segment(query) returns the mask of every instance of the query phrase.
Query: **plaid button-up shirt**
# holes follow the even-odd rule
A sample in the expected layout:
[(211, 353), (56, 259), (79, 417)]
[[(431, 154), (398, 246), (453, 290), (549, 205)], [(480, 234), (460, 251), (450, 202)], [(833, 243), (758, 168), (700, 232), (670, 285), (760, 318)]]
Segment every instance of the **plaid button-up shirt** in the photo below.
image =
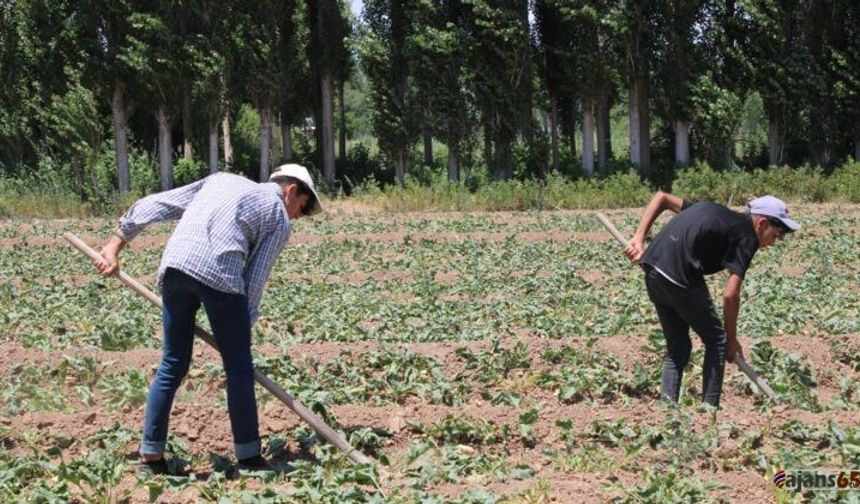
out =
[(290, 221), (283, 202), (283, 193), (279, 185), (274, 183), (257, 183), (235, 174), (218, 173), (183, 187), (151, 195), (138, 200), (120, 219), (116, 232), (125, 242), (129, 242), (147, 226), (160, 221), (180, 219), (165, 248), (157, 277), (160, 286), (166, 268), (173, 268), (183, 272), (212, 288), (223, 292), (245, 294), (248, 299), (249, 312), (252, 322), (258, 317), (262, 292), (277, 258), (290, 236)]

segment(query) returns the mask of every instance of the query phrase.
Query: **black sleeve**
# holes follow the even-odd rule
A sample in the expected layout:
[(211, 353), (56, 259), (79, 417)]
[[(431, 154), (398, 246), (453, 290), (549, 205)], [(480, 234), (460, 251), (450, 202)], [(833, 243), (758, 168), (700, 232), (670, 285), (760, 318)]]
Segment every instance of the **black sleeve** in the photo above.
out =
[(687, 209), (698, 202), (695, 201), (691, 201), (691, 200), (684, 199), (682, 204), (681, 211), (683, 211)]
[(744, 279), (746, 271), (747, 271), (758, 248), (757, 240), (744, 237), (730, 243), (725, 255), (721, 263), (724, 268), (731, 272), (736, 274)]

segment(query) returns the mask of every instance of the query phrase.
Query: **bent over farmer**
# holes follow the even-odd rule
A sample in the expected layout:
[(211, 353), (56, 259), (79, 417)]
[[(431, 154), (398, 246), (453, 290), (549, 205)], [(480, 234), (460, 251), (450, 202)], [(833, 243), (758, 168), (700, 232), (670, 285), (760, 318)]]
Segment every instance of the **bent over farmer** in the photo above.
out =
[[(648, 294), (657, 311), (667, 346), (661, 378), (661, 396), (678, 402), (683, 372), (691, 353), (690, 327), (698, 334), (705, 347), (702, 401), (715, 407), (719, 405), (726, 360), (733, 363), (737, 356), (743, 357), (743, 350), (737, 336), (737, 323), (741, 300), (741, 284), (757, 250), (772, 245), (783, 236), (800, 228), (799, 224), (792, 220), (784, 202), (772, 196), (764, 196), (750, 201), (746, 213), (739, 213), (719, 204), (707, 202), (691, 203), (671, 194), (657, 192), (646, 207), (637, 230), (625, 250), (630, 260), (643, 266)], [(724, 325), (717, 314), (704, 277), (723, 270), (730, 272), (722, 297)], [(645, 238), (657, 217), (667, 208), (676, 214), (657, 235), (646, 251)]]
[(251, 326), (257, 317), (262, 292), (278, 255), (289, 239), (292, 220), (322, 211), (309, 171), (300, 165), (288, 164), (278, 168), (266, 183), (257, 183), (235, 174), (219, 173), (182, 187), (148, 196), (136, 201), (119, 220), (115, 233), (101, 251), (102, 259), (93, 263), (103, 275), (109, 275), (117, 271), (119, 252), (146, 227), (159, 221), (180, 220), (164, 250), (157, 277), (163, 300), (163, 356), (148, 394), (140, 453), (142, 458), (139, 472), (164, 475), (168, 470), (164, 458), (168, 429), (168, 419), (175, 394), (190, 366), (194, 336), (195, 316), (201, 305), (205, 311), (220, 352), (225, 372), (228, 409), (239, 469), (253, 471), (274, 469), (261, 454), (251, 349)]

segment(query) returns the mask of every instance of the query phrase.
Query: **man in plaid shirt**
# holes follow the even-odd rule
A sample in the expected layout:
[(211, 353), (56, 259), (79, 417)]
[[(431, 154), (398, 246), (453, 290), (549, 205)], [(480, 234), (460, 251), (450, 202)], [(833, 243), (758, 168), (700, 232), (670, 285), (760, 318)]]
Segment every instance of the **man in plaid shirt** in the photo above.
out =
[(101, 252), (103, 259), (94, 263), (102, 274), (111, 275), (119, 266), (118, 255), (125, 245), (150, 224), (167, 220), (180, 220), (165, 248), (157, 277), (163, 300), (163, 357), (148, 395), (141, 448), (141, 472), (152, 474), (168, 473), (164, 457), (170, 411), (175, 394), (190, 366), (194, 336), (195, 315), (202, 304), (220, 351), (227, 379), (228, 408), (239, 468), (246, 470), (272, 470), (273, 466), (261, 455), (251, 350), (251, 326), (258, 316), (262, 291), (278, 255), (289, 239), (291, 220), (322, 211), (310, 174), (301, 165), (287, 164), (278, 168), (267, 183), (256, 183), (238, 175), (219, 173), (180, 188), (147, 196), (135, 202), (119, 220), (118, 227)]

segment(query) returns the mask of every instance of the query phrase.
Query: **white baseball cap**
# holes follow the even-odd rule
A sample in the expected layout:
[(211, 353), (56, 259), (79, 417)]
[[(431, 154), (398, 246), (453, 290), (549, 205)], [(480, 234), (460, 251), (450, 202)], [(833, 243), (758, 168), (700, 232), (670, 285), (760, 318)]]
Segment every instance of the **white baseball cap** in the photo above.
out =
[(271, 174), (269, 178), (269, 182), (278, 182), (281, 178), (290, 177), (300, 181), (311, 194), (313, 200), (309, 205), (306, 211), (306, 215), (315, 215), (323, 210), (320, 203), (318, 195), (315, 189), (314, 183), (307, 169), (302, 165), (290, 163), (291, 164), (284, 164), (276, 168)]
[(783, 224), (787, 231), (792, 232), (800, 229), (801, 225), (789, 218), (789, 212), (786, 205), (782, 200), (770, 195), (754, 199), (748, 203), (749, 213), (775, 218)]

